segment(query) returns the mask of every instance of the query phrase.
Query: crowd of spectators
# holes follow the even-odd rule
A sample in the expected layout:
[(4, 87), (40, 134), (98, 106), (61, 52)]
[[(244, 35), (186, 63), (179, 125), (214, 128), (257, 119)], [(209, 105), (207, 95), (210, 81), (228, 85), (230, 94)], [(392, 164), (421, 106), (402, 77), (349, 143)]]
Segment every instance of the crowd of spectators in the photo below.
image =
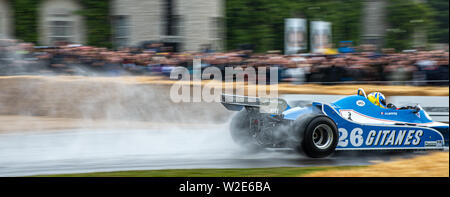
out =
[(15, 40), (0, 40), (0, 75), (23, 74), (56, 74), (117, 76), (122, 75), (169, 75), (171, 70), (179, 65), (192, 70), (192, 60), (199, 57), (202, 61), (202, 68), (213, 66), (223, 70), (229, 66), (253, 67), (257, 70), (262, 67), (279, 67), (279, 81), (297, 83), (325, 83), (362, 82), (369, 81), (375, 83), (413, 83), (413, 85), (448, 85), (449, 52), (444, 50), (424, 51), (418, 51), (414, 50), (399, 52), (387, 48), (376, 53), (372, 46), (361, 46), (353, 53), (325, 55), (317, 54), (305, 54), (283, 55), (278, 51), (273, 51), (261, 54), (254, 53), (250, 50), (238, 50), (227, 52), (216, 52), (209, 50), (198, 52), (170, 52), (170, 48), (166, 48), (160, 43), (147, 44), (146, 47), (132, 47), (113, 50), (105, 48), (77, 45), (67, 45), (56, 47), (38, 47), (28, 43), (21, 43)]

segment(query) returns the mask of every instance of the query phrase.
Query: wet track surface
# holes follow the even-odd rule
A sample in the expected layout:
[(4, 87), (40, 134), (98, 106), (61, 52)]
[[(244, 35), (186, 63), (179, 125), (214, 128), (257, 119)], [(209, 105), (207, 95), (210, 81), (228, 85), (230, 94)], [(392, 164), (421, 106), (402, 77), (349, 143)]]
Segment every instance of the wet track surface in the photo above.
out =
[(108, 171), (167, 169), (212, 168), (250, 168), (273, 167), (330, 166), (366, 165), (376, 161), (386, 161), (398, 158), (407, 158), (426, 153), (422, 152), (396, 153), (373, 153), (340, 152), (328, 158), (320, 159), (311, 159), (289, 150), (267, 150), (259, 152), (247, 152), (234, 144), (227, 131), (226, 125), (218, 125), (214, 127), (202, 129), (194, 128), (177, 128), (134, 130), (120, 130), (112, 129), (90, 130), (83, 129), (65, 130), (41, 133), (33, 132), (0, 134), (0, 176), (20, 176)]

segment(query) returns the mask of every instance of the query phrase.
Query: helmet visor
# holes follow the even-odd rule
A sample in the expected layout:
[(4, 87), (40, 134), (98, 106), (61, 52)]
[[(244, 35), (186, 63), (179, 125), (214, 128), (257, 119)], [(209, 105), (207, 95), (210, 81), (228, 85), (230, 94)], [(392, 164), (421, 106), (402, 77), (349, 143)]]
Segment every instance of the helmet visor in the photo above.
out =
[(384, 106), (386, 106), (386, 101), (384, 97), (380, 97), (380, 103)]

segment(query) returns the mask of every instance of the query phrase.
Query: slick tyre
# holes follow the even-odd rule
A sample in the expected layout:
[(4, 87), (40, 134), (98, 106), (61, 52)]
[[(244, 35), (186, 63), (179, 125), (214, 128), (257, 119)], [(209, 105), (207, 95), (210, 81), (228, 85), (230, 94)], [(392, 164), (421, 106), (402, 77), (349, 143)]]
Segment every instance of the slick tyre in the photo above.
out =
[(230, 133), (232, 138), (235, 143), (251, 151), (258, 151), (262, 149), (262, 146), (258, 144), (254, 137), (252, 135), (250, 131), (250, 118), (248, 112), (244, 109), (236, 114), (232, 119), (230, 127)]

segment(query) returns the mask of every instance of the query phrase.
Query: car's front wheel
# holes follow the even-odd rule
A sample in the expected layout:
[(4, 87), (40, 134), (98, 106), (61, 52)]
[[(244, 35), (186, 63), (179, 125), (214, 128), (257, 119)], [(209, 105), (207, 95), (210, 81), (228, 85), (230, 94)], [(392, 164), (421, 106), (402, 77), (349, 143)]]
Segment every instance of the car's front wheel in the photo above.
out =
[(336, 125), (333, 120), (323, 115), (311, 115), (300, 119), (296, 125), (296, 129), (299, 133), (301, 138), (300, 143), (296, 148), (308, 156), (314, 158), (322, 158), (328, 156), (334, 152), (338, 142), (338, 130)]

